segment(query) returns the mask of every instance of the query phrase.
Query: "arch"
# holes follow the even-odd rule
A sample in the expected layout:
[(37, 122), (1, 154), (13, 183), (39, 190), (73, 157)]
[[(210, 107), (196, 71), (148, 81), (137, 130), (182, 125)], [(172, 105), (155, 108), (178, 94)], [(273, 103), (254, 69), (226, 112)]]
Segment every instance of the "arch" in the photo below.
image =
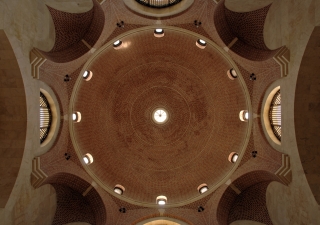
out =
[(242, 13), (244, 12), (248, 12), (260, 9), (269, 5), (273, 3), (274, 0), (249, 0), (245, 1), (241, 0), (226, 0), (225, 3), (226, 8), (234, 12), (238, 12)]
[[(93, 4), (92, 9), (86, 12), (76, 13), (71, 13), (58, 10), (48, 5), (47, 6), (53, 20), (55, 32), (55, 40), (54, 45), (50, 51), (41, 51), (42, 54), (48, 59), (54, 62), (59, 63), (64, 63), (69, 62), (78, 58), (90, 50), (95, 44), (99, 38), (104, 26), (104, 20), (105, 16), (100, 4), (96, 0), (92, 0)], [(73, 32), (70, 32), (70, 27), (73, 27)]]
[[(272, 224), (268, 211), (266, 204), (266, 191), (268, 186), (272, 181), (276, 181), (280, 182), (279, 178), (274, 174), (267, 171), (257, 170), (245, 174), (241, 176), (237, 179), (233, 181), (225, 191), (222, 196), (218, 205), (217, 210), (217, 219), (220, 225), (226, 225), (238, 220), (251, 220), (262, 223), (268, 224)], [(256, 206), (261, 210), (255, 213), (252, 212)]]
[(0, 74), (2, 78), (0, 81), (1, 88), (0, 97), (1, 101), (0, 120), (0, 128), (1, 132), (0, 147), (1, 156), (0, 171), (0, 208), (5, 208), (15, 184), (20, 168), (25, 148), (27, 127), (27, 111), (25, 90), (20, 69), (12, 47), (4, 31), (0, 29), (0, 47), (1, 51), (0, 64)]
[(279, 1), (274, 1), (271, 6), (265, 20), (264, 28), (263, 33), (265, 43), (268, 48), (272, 50), (277, 49), (281, 47), (286, 44), (284, 39), (282, 30), (283, 28), (283, 12), (281, 9), (281, 2)]
[(167, 224), (170, 225), (188, 225), (190, 224), (183, 221), (173, 218), (165, 216), (161, 216), (159, 217), (154, 217), (150, 218), (134, 223), (136, 225), (146, 225), (144, 224), (151, 225), (157, 225), (157, 223), (154, 224), (150, 222), (157, 221), (168, 221), (172, 222)]
[(63, 224), (66, 225), (91, 225), (89, 223), (83, 222), (71, 222), (73, 223)]
[(266, 225), (264, 224), (259, 222), (248, 220), (237, 220), (239, 221), (235, 221), (230, 224), (231, 225)]
[(86, 222), (90, 224), (105, 225), (106, 221), (106, 210), (103, 202), (100, 196), (93, 186), (86, 181), (75, 175), (67, 173), (57, 173), (47, 178), (42, 185), (47, 184), (51, 184), (55, 188), (57, 195), (57, 210), (54, 219), (53, 224), (63, 224), (75, 222)]
[(43, 154), (49, 150), (53, 145), (58, 135), (59, 130), (60, 126), (60, 110), (59, 103), (52, 89), (42, 81), (39, 81), (40, 92), (44, 94), (50, 106), (52, 115), (52, 120), (50, 129), (47, 137), (44, 141), (44, 142), (40, 144), (40, 146), (39, 150), (36, 154), (36, 156)]
[(263, 34), (264, 26), (265, 19), (271, 5), (268, 5), (260, 9), (248, 12), (235, 12), (228, 9), (225, 5), (225, 0), (222, 0), (217, 6), (214, 15), (214, 21), (216, 29), (220, 37), (226, 46), (231, 50), (242, 57), (254, 61), (263, 61), (272, 58), (276, 53), (279, 49), (272, 50), (268, 49), (264, 42), (264, 38)]
[(294, 119), (296, 138), (297, 144), (302, 166), (310, 188), (318, 204), (320, 204), (320, 165), (319, 148), (320, 144), (319, 133), (320, 109), (320, 101), (319, 97), (320, 83), (319, 75), (320, 67), (319, 61), (320, 51), (319, 45), (320, 33), (320, 26), (314, 28), (307, 45), (302, 59), (297, 79), (294, 103)]
[(236, 198), (232, 205), (228, 218), (228, 224), (229, 224), (235, 221), (242, 220), (249, 220), (258, 222), (264, 224), (269, 225), (273, 225), (269, 215), (266, 203), (266, 194), (267, 188), (271, 181), (267, 181), (265, 182), (261, 182), (251, 186), (239, 194)]
[(179, 14), (188, 9), (194, 2), (194, 0), (184, 0), (176, 4), (169, 7), (163, 8), (153, 8), (146, 6), (142, 5), (134, 0), (123, 0), (124, 4), (131, 10), (139, 14), (146, 16), (159, 18), (173, 16), (177, 14)]
[(34, 47), (39, 49), (45, 52), (49, 52), (53, 47), (55, 43), (56, 36), (55, 31), (55, 27), (52, 16), (49, 11), (47, 6), (48, 6), (57, 10), (69, 13), (83, 13), (88, 11), (92, 8), (93, 4), (92, 0), (81, 0), (65, 1), (63, 2), (55, 0), (43, 0), (38, 5), (38, 9), (37, 13), (38, 13), (36, 24), (38, 32), (34, 38), (35, 42), (34, 43)]

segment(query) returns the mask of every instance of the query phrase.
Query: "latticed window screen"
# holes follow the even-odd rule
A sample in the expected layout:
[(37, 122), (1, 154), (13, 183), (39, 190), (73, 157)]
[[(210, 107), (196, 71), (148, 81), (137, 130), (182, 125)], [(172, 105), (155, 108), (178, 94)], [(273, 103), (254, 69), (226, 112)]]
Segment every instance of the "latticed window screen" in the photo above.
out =
[(40, 92), (40, 145), (45, 140), (49, 132), (51, 124), (52, 118), (52, 116), (50, 106), (47, 99), (44, 95), (44, 94)]
[(162, 8), (166, 7), (171, 6), (178, 3), (182, 1), (183, 0), (135, 0), (139, 3), (150, 7), (158, 8)]
[(280, 90), (278, 90), (274, 96), (271, 102), (269, 113), (269, 116), (270, 122), (273, 132), (279, 141), (281, 141), (281, 97)]

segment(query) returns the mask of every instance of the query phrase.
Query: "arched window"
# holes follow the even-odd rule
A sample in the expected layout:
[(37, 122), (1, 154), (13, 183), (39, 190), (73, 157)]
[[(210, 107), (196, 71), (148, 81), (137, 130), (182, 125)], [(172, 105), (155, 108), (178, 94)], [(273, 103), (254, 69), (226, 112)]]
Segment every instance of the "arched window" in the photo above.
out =
[(281, 141), (281, 99), (280, 88), (275, 94), (272, 99), (270, 106), (269, 112), (269, 116), (270, 124), (272, 128), (273, 132), (279, 141)]
[(163, 8), (171, 6), (176, 4), (182, 1), (183, 0), (135, 0), (139, 3), (146, 6), (156, 8)]
[(40, 94), (40, 145), (45, 140), (48, 135), (50, 128), (52, 120), (52, 115), (49, 103), (47, 99), (43, 93), (41, 91)]

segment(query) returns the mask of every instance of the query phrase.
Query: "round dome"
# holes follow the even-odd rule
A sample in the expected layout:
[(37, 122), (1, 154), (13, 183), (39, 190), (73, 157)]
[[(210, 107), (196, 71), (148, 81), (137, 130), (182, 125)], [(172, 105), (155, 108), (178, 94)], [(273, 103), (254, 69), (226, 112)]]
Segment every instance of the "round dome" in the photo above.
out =
[(76, 81), (71, 100), (71, 110), (81, 111), (82, 119), (76, 126), (70, 122), (70, 131), (73, 143), (78, 155), (90, 152), (95, 158), (94, 163), (85, 168), (95, 181), (112, 195), (115, 182), (126, 186), (126, 194), (117, 197), (134, 204), (152, 206), (156, 205), (155, 198), (160, 195), (168, 196), (171, 205), (194, 201), (200, 195), (195, 187), (204, 182), (211, 188), (202, 197), (214, 190), (221, 181), (227, 177), (237, 164), (231, 164), (227, 159), (231, 150), (241, 154), (245, 148), (249, 124), (239, 121), (238, 112), (244, 108), (248, 108), (248, 95), (239, 78), (236, 83), (225, 76), (225, 71), (236, 66), (213, 44), (207, 43), (206, 49), (199, 49), (194, 43), (199, 37), (174, 28), (166, 27), (166, 37), (158, 39), (153, 36), (154, 26), (134, 31), (120, 37), (124, 47), (118, 50), (113, 49), (112, 41), (103, 47), (87, 62), (83, 69), (92, 71), (96, 78), (89, 82)]

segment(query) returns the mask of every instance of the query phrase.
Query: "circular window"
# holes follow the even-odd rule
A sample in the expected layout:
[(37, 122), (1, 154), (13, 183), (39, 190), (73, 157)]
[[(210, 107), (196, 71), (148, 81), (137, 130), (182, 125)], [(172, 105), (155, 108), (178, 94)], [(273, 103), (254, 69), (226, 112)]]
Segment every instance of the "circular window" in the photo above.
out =
[(152, 117), (155, 122), (159, 124), (161, 124), (165, 123), (168, 119), (168, 114), (166, 110), (162, 108), (157, 108), (159, 109), (156, 109), (153, 113)]
[(275, 94), (272, 99), (270, 105), (269, 112), (269, 116), (270, 124), (274, 134), (279, 141), (281, 141), (281, 99), (280, 88)]
[(179, 14), (188, 9), (194, 2), (194, 0), (123, 0), (124, 4), (131, 10), (135, 12), (144, 16), (153, 17), (157, 19), (165, 17), (167, 17)]
[(47, 99), (43, 93), (41, 91), (40, 93), (40, 144), (44, 142), (44, 141), (47, 137), (50, 130), (52, 119), (52, 115), (49, 103)]
[(154, 8), (163, 8), (171, 6), (176, 4), (182, 1), (183, 0), (137, 0), (135, 1), (143, 5)]

